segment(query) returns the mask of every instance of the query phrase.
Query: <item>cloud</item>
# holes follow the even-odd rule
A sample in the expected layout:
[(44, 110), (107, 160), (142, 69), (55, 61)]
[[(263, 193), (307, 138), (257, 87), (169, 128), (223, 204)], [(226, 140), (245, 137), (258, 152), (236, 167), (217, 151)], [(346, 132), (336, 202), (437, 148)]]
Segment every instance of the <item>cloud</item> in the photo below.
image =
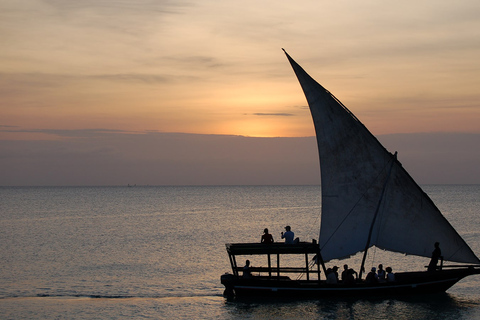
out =
[(193, 66), (197, 68), (201, 67), (212, 68), (217, 68), (226, 66), (226, 64), (220, 61), (217, 57), (211, 56), (189, 55), (177, 55), (173, 56), (166, 56), (161, 58), (172, 63), (191, 67)]
[(93, 138), (107, 135), (112, 134), (135, 134), (130, 131), (119, 130), (105, 129), (24, 129), (12, 130), (0, 129), (0, 132), (13, 133), (37, 133), (51, 135), (59, 137), (78, 138)]
[(89, 75), (75, 74), (44, 73), (37, 72), (35, 73), (0, 73), (0, 81), (3, 85), (32, 87), (41, 88), (48, 88), (62, 86), (76, 81), (95, 80), (102, 80), (126, 82), (139, 82), (152, 84), (168, 82), (172, 77), (167, 75), (133, 73), (115, 74), (93, 74)]
[[(84, 1), (60, 0), (44, 0), (43, 2), (49, 5), (60, 18), (68, 18), (67, 22), (74, 24), (98, 23), (98, 25), (107, 26), (115, 26), (121, 30), (134, 30), (154, 19), (164, 15), (181, 14), (182, 8), (191, 6), (191, 4), (183, 1), (161, 0), (152, 1), (150, 0), (140, 0), (133, 2), (129, 1), (107, 0), (88, 0)], [(137, 18), (144, 17), (141, 19)]]
[(85, 0), (80, 2), (72, 0), (44, 0), (42, 1), (59, 10), (76, 12), (83, 9), (92, 9), (101, 12), (109, 13), (121, 11), (127, 14), (138, 11), (146, 12), (165, 13), (176, 13), (175, 8), (179, 8), (187, 5), (187, 2), (182, 1), (162, 0), (138, 0), (134, 2), (121, 0)]
[(76, 75), (58, 74), (35, 72), (33, 73), (0, 73), (0, 83), (2, 88), (1, 91), (7, 93), (12, 91), (16, 91), (15, 88), (23, 88), (20, 90), (24, 90), (26, 88), (51, 88), (63, 86), (67, 83), (71, 83), (74, 79), (78, 79), (82, 76)]
[(294, 114), (288, 113), (253, 113), (253, 115), (258, 116), (283, 116), (281, 117), (285, 116), (287, 117), (291, 116), (295, 116)]
[(145, 74), (132, 73), (128, 74), (114, 74), (92, 75), (87, 78), (93, 79), (113, 81), (126, 82), (140, 82), (148, 84), (156, 84), (165, 83), (171, 81), (172, 77), (163, 75)]

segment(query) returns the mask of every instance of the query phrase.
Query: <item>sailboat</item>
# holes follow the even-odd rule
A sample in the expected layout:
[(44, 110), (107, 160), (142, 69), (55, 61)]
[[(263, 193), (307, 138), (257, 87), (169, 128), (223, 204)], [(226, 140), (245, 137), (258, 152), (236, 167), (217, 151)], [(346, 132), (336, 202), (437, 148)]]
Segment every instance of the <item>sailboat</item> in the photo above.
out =
[[(418, 294), (444, 292), (464, 277), (480, 273), (480, 261), (473, 251), (441, 213), (434, 203), (402, 166), (397, 157), (397, 153), (390, 153), (358, 119), (355, 115), (332, 94), (310, 76), (284, 50), (307, 99), (315, 127), (321, 172), (321, 218), (319, 239), (308, 242), (297, 241), (293, 244), (230, 243), (226, 245), (232, 271), (221, 276), (221, 282), (225, 287), (225, 294), (238, 296), (267, 295), (295, 297), (301, 295), (324, 297), (335, 295), (377, 295)], [(428, 270), (395, 273), (395, 280), (387, 282), (365, 281), (362, 276), (368, 250), (373, 246), (388, 251), (431, 258), (433, 245), (438, 242), (441, 246), (441, 260), (438, 266), (435, 260)], [(363, 252), (363, 258), (356, 281), (347, 283), (340, 281), (331, 283), (324, 278), (328, 270), (324, 264), (330, 260), (347, 258)], [(265, 257), (265, 267), (240, 266), (237, 262), (239, 256), (243, 258), (251, 256)], [(284, 261), (290, 262), (298, 257), (302, 266), (283, 266)], [(456, 262), (450, 266), (444, 265), (443, 261)]]

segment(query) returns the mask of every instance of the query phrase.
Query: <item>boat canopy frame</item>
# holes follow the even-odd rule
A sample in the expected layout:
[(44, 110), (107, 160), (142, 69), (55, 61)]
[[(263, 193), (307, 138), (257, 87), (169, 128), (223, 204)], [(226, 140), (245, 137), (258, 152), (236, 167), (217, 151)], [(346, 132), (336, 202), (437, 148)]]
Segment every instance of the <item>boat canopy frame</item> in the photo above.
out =
[[(268, 267), (250, 267), (250, 272), (268, 273), (268, 278), (272, 278), (280, 279), (284, 273), (292, 273), (305, 274), (308, 282), (310, 279), (310, 274), (316, 274), (319, 282), (321, 273), (320, 264), (325, 269), (320, 253), (320, 248), (316, 241), (310, 242), (299, 242), (295, 244), (275, 243), (271, 244), (251, 243), (229, 243), (225, 245), (228, 253), (232, 271), (235, 276), (240, 277), (239, 272), (243, 270), (243, 267), (237, 265), (236, 256), (255, 255), (267, 255)], [(305, 267), (280, 267), (280, 255), (304, 255), (305, 259)], [(310, 270), (309, 262), (314, 259), (317, 265), (317, 270)], [(276, 256), (276, 266), (272, 266), (271, 255)], [(312, 260), (308, 255), (314, 255)]]

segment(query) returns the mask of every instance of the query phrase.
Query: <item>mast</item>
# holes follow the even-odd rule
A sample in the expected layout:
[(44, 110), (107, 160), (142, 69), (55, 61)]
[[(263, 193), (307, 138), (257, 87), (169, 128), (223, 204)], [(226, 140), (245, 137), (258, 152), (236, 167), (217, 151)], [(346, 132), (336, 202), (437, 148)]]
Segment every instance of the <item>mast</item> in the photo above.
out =
[(379, 199), (373, 219), (370, 227), (367, 241), (365, 247), (361, 265), (359, 273), (359, 278), (361, 279), (364, 269), (365, 262), (367, 255), (368, 250), (369, 248), (373, 230), (378, 214), (384, 195), (387, 184), (390, 178), (393, 165), (397, 158), (397, 153), (396, 151), (392, 158), (392, 164), (390, 165), (389, 172), (382, 189), (382, 192)]

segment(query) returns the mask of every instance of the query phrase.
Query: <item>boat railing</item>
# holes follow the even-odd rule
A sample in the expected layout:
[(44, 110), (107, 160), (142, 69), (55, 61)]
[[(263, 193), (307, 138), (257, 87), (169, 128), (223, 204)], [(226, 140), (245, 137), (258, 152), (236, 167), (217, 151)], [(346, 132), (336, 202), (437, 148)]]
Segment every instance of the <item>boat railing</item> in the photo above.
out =
[[(304, 267), (279, 267), (281, 268), (274, 267), (268, 268), (270, 267), (250, 267), (249, 269), (251, 273), (257, 272), (262, 273), (271, 273), (273, 272), (277, 274), (278, 273), (304, 273), (308, 270)], [(237, 267), (235, 268), (237, 272), (242, 271), (243, 271), (244, 267)]]
[[(463, 268), (471, 268), (476, 269), (480, 268), (480, 265), (443, 265), (439, 268), (440, 270), (444, 269), (448, 269)], [(427, 267), (429, 266), (424, 266)]]

